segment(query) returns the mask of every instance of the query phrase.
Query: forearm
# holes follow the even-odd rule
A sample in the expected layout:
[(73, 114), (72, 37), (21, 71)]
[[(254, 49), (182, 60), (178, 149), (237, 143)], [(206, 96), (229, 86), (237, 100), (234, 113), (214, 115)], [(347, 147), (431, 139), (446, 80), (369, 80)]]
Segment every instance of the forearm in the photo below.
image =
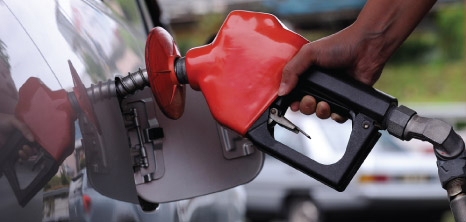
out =
[[(278, 92), (280, 96), (286, 95), (298, 83), (298, 76), (305, 72), (309, 67), (314, 66), (336, 71), (335, 73), (347, 73), (357, 80), (368, 85), (373, 85), (378, 79), (386, 62), (409, 35), (432, 7), (436, 0), (368, 0), (355, 22), (348, 27), (334, 34), (304, 45), (292, 60), (283, 68), (282, 81)], [(291, 110), (299, 110), (306, 114), (311, 114), (315, 111), (320, 118), (329, 118), (331, 109), (327, 103), (321, 102), (316, 106), (316, 101), (311, 97), (304, 97), (301, 103), (292, 103)], [(336, 120), (341, 118), (331, 117)]]
[(381, 62), (385, 63), (396, 50), (410, 34), (432, 7), (436, 0), (369, 0), (364, 7), (357, 19), (351, 28), (358, 32), (360, 37), (359, 43), (361, 52), (357, 56), (370, 56), (377, 59)]

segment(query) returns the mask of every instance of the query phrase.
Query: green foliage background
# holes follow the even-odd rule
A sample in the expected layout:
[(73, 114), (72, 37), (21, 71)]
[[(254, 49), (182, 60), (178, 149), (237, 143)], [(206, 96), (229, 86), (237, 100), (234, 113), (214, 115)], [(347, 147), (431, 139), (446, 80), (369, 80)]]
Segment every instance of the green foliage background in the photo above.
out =
[(465, 31), (464, 4), (459, 3), (442, 7), (437, 10), (433, 16), (433, 21), (428, 28), (418, 29), (411, 35), (394, 55), (385, 68), (381, 79), (376, 83), (375, 87), (395, 96), (402, 100), (406, 101), (435, 102), (466, 101), (466, 89), (465, 50), (464, 46), (465, 36)]

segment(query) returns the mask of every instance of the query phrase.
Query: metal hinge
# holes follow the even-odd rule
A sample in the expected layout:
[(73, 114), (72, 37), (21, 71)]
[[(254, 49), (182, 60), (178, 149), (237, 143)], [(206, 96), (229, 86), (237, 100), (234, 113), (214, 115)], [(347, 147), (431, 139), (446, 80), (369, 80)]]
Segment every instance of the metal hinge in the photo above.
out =
[(146, 148), (144, 145), (147, 141), (143, 140), (143, 136), (140, 123), (139, 122), (138, 110), (136, 108), (132, 108), (129, 112), (123, 113), (127, 122), (131, 122), (131, 124), (125, 126), (128, 131), (134, 131), (136, 134), (136, 141), (131, 141), (131, 136), (129, 139), (131, 146), (131, 152), (136, 155), (133, 155), (133, 167), (144, 168), (148, 168), (149, 166), (149, 162), (146, 150)]
[(121, 104), (122, 112), (124, 119), (128, 137), (128, 141), (130, 145), (130, 152), (133, 165), (134, 177), (136, 185), (149, 182), (159, 178), (163, 175), (164, 171), (162, 145), (163, 129), (158, 127), (158, 123), (155, 117), (155, 104), (151, 97), (142, 99), (136, 98), (141, 96), (130, 96), (124, 99)]

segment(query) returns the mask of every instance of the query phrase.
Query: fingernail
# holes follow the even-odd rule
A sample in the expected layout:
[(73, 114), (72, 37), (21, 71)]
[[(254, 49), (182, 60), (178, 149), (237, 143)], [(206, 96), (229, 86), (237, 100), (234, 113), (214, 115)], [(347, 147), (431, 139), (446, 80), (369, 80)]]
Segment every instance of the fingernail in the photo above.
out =
[(32, 134), (28, 133), (26, 136), (26, 139), (31, 142), (34, 142), (34, 138)]
[(278, 96), (283, 96), (286, 92), (286, 83), (281, 83), (278, 91)]

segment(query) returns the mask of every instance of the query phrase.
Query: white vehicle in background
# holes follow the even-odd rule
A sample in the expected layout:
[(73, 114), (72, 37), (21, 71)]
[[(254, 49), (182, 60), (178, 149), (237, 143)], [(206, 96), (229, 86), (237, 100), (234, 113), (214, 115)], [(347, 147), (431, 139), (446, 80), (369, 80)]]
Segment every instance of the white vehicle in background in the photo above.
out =
[[(265, 160), (263, 169), (254, 181), (246, 185), (248, 217), (253, 220), (268, 220), (272, 218), (285, 218), (289, 221), (327, 221), (331, 220), (342, 221), (372, 219), (378, 221), (382, 219), (390, 221), (438, 221), (445, 211), (449, 209), (448, 200), (440, 184), (437, 173), (436, 160), (434, 153), (413, 152), (400, 145), (395, 138), (384, 132), (379, 140), (347, 188), (344, 192), (338, 192), (269, 156)], [(276, 127), (275, 138), (280, 141), (319, 162), (325, 164), (330, 164), (339, 160), (345, 151), (351, 128), (351, 120), (341, 125), (331, 120), (321, 120), (314, 116), (305, 116), (298, 113), (288, 112), (287, 117), (310, 135), (312, 139)]]
[(65, 199), (69, 204), (69, 221), (76, 221), (86, 222), (97, 221), (113, 221), (117, 222), (130, 221), (158, 221), (162, 222), (169, 221), (222, 221), (237, 222), (244, 221), (245, 210), (245, 192), (243, 187), (241, 186), (225, 191), (180, 201), (166, 204), (161, 204), (156, 211), (148, 212), (144, 212), (139, 205), (122, 201), (112, 199), (98, 193), (90, 184), (87, 177), (86, 169), (84, 169), (70, 182), (69, 195)]

